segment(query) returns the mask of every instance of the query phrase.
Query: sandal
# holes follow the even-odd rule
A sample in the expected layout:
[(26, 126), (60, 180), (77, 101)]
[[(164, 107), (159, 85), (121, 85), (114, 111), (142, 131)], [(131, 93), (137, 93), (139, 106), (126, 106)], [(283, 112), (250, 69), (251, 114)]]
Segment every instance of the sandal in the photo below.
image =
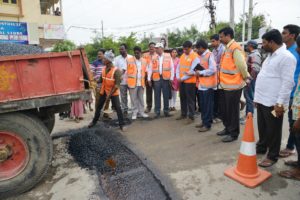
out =
[(289, 157), (290, 156), (294, 154), (295, 154), (295, 150), (291, 150), (286, 148), (286, 149), (280, 151), (279, 156), (283, 158)]
[(289, 170), (281, 171), (277, 174), (280, 176), (288, 179), (291, 179), (300, 181), (300, 168), (295, 168), (297, 169)]
[(284, 164), (291, 167), (297, 167), (298, 165), (298, 161), (288, 160), (290, 161), (285, 161)]
[(265, 167), (270, 167), (276, 163), (276, 161), (271, 160), (267, 158), (263, 160), (258, 164), (261, 168), (262, 167), (267, 168)]

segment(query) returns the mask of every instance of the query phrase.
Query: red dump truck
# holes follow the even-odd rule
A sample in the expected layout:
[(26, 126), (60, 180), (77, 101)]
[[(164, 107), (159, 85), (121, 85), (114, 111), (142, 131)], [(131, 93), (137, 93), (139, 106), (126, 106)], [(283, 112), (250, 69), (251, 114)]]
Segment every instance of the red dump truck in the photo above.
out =
[(34, 55), (10, 56), (6, 56), (0, 57), (0, 199), (9, 196), (27, 191), (36, 185), (43, 177), (47, 172), (52, 160), (52, 143), (50, 134), (54, 126), (55, 120), (54, 114), (68, 110), (71, 102), (81, 99), (86, 100), (90, 98), (89, 81), (89, 64), (84, 50), (77, 50), (75, 51), (56, 53), (46, 53)]

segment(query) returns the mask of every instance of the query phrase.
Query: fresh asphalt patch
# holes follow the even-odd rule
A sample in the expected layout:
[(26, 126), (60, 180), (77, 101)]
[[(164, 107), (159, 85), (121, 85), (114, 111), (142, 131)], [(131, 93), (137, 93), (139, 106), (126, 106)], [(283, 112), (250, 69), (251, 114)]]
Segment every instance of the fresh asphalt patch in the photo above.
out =
[[(131, 200), (138, 200), (142, 199), (149, 200), (158, 200), (171, 199), (161, 182), (156, 177), (129, 148), (124, 145), (124, 137), (118, 132), (106, 126), (116, 126), (118, 121), (114, 121), (107, 124), (100, 123), (92, 129), (84, 128), (77, 130), (73, 130), (58, 134), (54, 137), (69, 136), (68, 150), (78, 164), (82, 167), (97, 171), (102, 189), (107, 197), (112, 200), (118, 199)], [(130, 120), (125, 123), (130, 123)]]

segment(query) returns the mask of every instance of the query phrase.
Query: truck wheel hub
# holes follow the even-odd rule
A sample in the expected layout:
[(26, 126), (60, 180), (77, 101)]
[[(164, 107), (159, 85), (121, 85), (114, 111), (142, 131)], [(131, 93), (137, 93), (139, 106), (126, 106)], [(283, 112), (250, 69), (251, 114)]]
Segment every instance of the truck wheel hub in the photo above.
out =
[(6, 161), (12, 153), (11, 149), (8, 145), (4, 146), (3, 147), (0, 143), (0, 163)]
[(12, 132), (6, 131), (0, 131), (0, 181), (11, 179), (19, 174), (24, 170), (28, 163), (29, 159), (29, 153), (27, 144), (24, 141), (21, 137), (16, 134)]

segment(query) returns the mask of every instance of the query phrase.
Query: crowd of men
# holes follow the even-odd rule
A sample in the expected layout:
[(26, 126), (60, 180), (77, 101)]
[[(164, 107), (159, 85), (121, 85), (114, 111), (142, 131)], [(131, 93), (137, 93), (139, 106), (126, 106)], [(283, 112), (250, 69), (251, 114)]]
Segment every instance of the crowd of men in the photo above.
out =
[[(143, 54), (140, 47), (133, 47), (134, 55), (128, 55), (126, 44), (121, 44), (119, 50), (121, 55), (114, 57), (113, 51), (101, 49), (98, 54), (98, 59), (92, 64), (92, 71), (97, 82), (96, 109), (93, 121), (89, 124), (89, 128), (97, 124), (102, 108), (111, 100), (113, 108), (117, 113), (120, 129), (124, 130), (124, 117), (128, 117), (128, 93), (131, 100), (132, 119), (139, 117), (147, 118), (152, 109), (154, 92), (154, 114), (157, 119), (161, 117), (161, 110), (166, 118), (172, 116), (170, 112), (176, 110), (175, 105), (178, 89), (180, 100), (180, 116), (175, 120), (185, 120), (186, 125), (194, 123), (196, 106), (201, 113), (201, 122), (196, 125), (200, 132), (205, 132), (210, 130), (213, 123), (223, 122), (224, 129), (216, 134), (223, 137), (222, 142), (228, 143), (237, 140), (240, 133), (240, 124), (243, 124), (248, 113), (253, 114), (256, 106), (259, 137), (256, 150), (258, 154), (266, 154), (265, 158), (258, 164), (262, 167), (269, 167), (276, 163), (279, 157), (287, 157), (295, 153), (295, 146), (298, 152), (298, 161), (285, 161), (286, 165), (296, 167), (291, 170), (280, 172), (281, 177), (300, 179), (300, 86), (297, 87), (300, 69), (300, 28), (296, 25), (286, 25), (281, 33), (275, 29), (266, 32), (262, 37), (262, 48), (267, 57), (262, 56), (256, 41), (248, 41), (246, 48), (242, 49), (241, 45), (234, 40), (234, 32), (232, 28), (228, 27), (221, 29), (218, 34), (212, 35), (210, 39), (212, 50), (211, 52), (206, 40), (198, 40), (194, 45), (189, 40), (182, 44), (183, 53), (177, 58), (178, 51), (174, 49), (169, 53), (165, 53), (165, 44), (150, 42), (148, 52)], [(290, 131), (287, 147), (280, 152), (283, 118), (285, 112), (288, 112)], [(245, 116), (240, 117), (241, 98), (243, 92), (246, 102), (246, 109)], [(146, 90), (146, 107), (144, 103), (144, 90)], [(161, 109), (161, 99), (163, 99), (163, 108)]]

